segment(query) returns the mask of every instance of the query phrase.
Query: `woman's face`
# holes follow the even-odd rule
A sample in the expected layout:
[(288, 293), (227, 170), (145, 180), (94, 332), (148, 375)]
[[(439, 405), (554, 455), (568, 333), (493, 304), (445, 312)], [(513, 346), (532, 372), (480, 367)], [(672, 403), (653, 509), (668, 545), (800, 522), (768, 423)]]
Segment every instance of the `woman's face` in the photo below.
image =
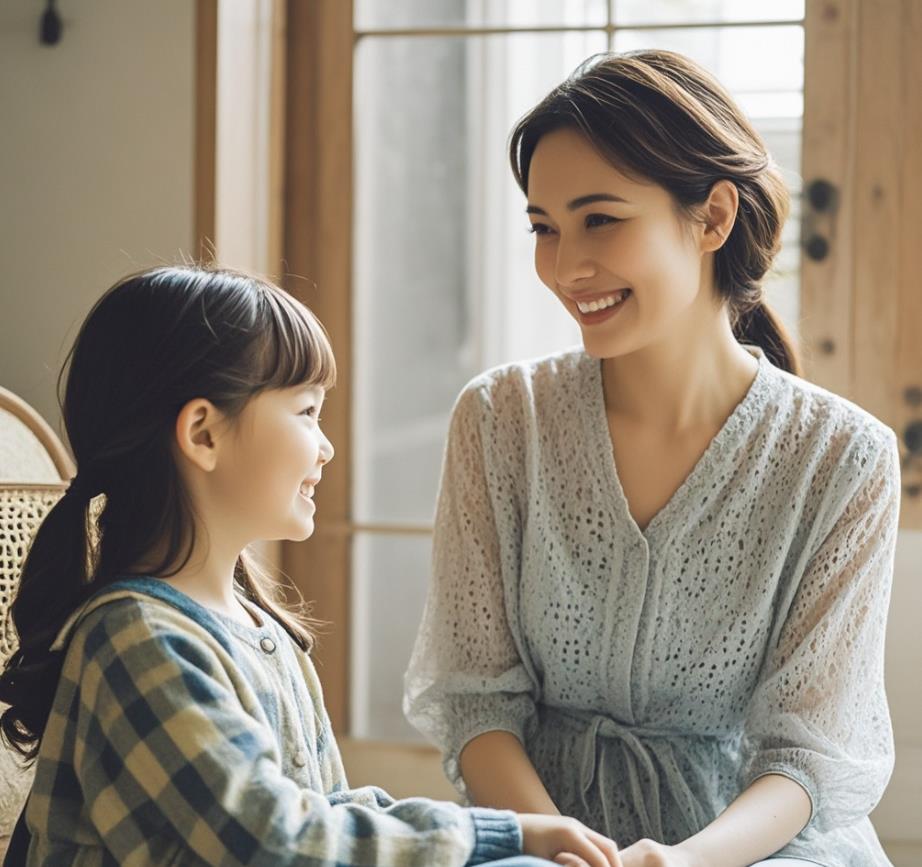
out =
[(660, 341), (676, 339), (720, 310), (708, 275), (713, 269), (711, 254), (702, 252), (700, 241), (704, 227), (680, 222), (669, 193), (658, 185), (630, 180), (601, 156), (584, 136), (573, 129), (561, 129), (545, 134), (537, 144), (529, 167), (528, 212), (536, 236), (535, 265), (539, 277), (556, 295), (580, 326), (587, 353), (600, 358), (623, 355)]

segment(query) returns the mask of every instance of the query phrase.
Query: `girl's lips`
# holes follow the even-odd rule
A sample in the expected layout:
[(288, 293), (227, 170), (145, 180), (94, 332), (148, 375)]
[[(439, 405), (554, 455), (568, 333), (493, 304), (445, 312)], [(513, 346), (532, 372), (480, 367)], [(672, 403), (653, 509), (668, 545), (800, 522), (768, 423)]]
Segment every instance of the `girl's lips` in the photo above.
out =
[(319, 483), (319, 479), (309, 479), (302, 482), (298, 492), (301, 497), (308, 500), (312, 498), (314, 494), (316, 485)]

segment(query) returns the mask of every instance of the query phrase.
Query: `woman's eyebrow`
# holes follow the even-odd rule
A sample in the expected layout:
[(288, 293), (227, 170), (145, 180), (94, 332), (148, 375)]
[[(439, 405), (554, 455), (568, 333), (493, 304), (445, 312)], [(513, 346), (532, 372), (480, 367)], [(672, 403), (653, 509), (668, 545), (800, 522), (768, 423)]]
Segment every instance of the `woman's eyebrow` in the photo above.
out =
[[(629, 201), (617, 195), (605, 193), (596, 193), (579, 197), (569, 202), (567, 206), (568, 210), (573, 211), (590, 204), (598, 202), (617, 202), (630, 204)], [(526, 209), (526, 213), (534, 214), (547, 215), (545, 210), (535, 205), (529, 205)]]

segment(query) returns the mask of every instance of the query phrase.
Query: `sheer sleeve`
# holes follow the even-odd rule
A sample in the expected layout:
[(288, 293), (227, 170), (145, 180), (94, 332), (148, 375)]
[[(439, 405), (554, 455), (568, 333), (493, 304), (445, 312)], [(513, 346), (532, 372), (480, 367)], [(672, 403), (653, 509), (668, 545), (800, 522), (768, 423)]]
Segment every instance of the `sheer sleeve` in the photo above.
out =
[[(435, 524), (432, 579), (420, 628), (405, 681), (404, 709), (409, 721), (441, 747), (446, 774), (463, 795), (465, 791), (457, 760), (464, 745), (478, 735), (491, 730), (507, 730), (523, 740), (523, 726), (534, 710), (535, 676), (521, 644), (517, 627), (517, 594), (521, 544), (521, 523), (516, 486), (521, 483), (521, 473), (514, 470), (515, 454), (503, 454), (503, 447), (494, 434), (492, 401), (484, 391), (471, 385), (460, 397), (453, 412), (444, 459)], [(517, 430), (514, 408), (504, 405), (503, 430)]]
[(801, 784), (811, 797), (813, 809), (810, 826), (818, 832), (853, 823), (868, 815), (881, 798), (893, 768), (893, 738), (884, 685), (884, 642), (898, 523), (900, 488), (899, 452), (892, 430), (888, 442), (849, 453), (834, 491), (837, 504), (830, 529), (809, 559), (790, 608), (747, 712), (743, 738), (744, 762), (741, 782), (744, 789), (760, 776), (772, 773), (786, 775)]

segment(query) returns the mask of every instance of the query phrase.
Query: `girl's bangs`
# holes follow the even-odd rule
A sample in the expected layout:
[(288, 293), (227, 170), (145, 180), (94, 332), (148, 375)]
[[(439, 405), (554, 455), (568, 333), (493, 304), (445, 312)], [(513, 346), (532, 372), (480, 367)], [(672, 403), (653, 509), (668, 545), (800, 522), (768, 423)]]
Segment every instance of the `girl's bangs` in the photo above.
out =
[(329, 391), (336, 383), (336, 364), (329, 338), (322, 324), (306, 306), (275, 286), (265, 285), (260, 300), (260, 317), (267, 337), (272, 336), (265, 343), (263, 379), (267, 388), (285, 388), (303, 385), (317, 386)]

